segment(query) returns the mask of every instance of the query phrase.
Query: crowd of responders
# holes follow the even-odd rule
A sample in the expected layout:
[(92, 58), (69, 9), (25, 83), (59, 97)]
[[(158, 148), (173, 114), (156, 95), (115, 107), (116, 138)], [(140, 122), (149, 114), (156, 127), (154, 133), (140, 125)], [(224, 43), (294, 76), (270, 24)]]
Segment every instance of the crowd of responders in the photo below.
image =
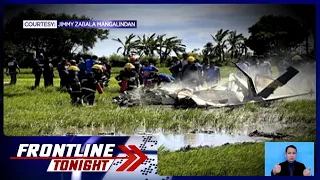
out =
[[(140, 87), (147, 88), (152, 88), (160, 86), (164, 84), (173, 83), (179, 83), (182, 87), (195, 88), (200, 87), (206, 84), (206, 86), (213, 86), (221, 81), (220, 68), (216, 65), (214, 61), (210, 61), (208, 58), (204, 58), (202, 62), (185, 53), (180, 61), (177, 57), (173, 57), (169, 70), (172, 74), (159, 73), (159, 69), (148, 61), (142, 64), (134, 57), (130, 57), (124, 67), (115, 78), (119, 83), (119, 92), (126, 93)], [(61, 57), (57, 67), (60, 79), (60, 88), (65, 88), (70, 95), (72, 105), (94, 105), (96, 91), (100, 94), (104, 93), (102, 88), (108, 87), (111, 76), (111, 66), (106, 62), (99, 61), (97, 56), (93, 56), (85, 60), (81, 57), (77, 60), (68, 60)], [(41, 54), (35, 58), (33, 63), (32, 72), (35, 78), (35, 82), (33, 88), (38, 88), (41, 78), (43, 75), (45, 87), (53, 86), (54, 68), (50, 59), (45, 57)], [(262, 56), (251, 56), (249, 59), (241, 60), (236, 64), (245, 72), (251, 72), (255, 71), (264, 76), (272, 78), (273, 73), (270, 62)], [(10, 57), (6, 73), (12, 78), (9, 84), (15, 85), (17, 81), (17, 74), (20, 69), (18, 64), (14, 57)], [(289, 60), (283, 60), (278, 66), (278, 73), (284, 72), (288, 66), (301, 61), (301, 57), (297, 55)], [(239, 69), (235, 74), (241, 78), (243, 74)]]

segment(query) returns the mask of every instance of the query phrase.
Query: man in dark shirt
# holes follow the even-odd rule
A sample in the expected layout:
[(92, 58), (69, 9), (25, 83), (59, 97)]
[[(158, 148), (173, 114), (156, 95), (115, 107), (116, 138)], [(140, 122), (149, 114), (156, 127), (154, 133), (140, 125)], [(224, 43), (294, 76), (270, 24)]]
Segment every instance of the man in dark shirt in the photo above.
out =
[(311, 170), (306, 168), (304, 164), (297, 161), (296, 160), (297, 149), (295, 146), (291, 145), (286, 147), (285, 155), (287, 160), (281, 163), (276, 164), (272, 171), (271, 172), (271, 176), (311, 176)]
[(68, 69), (70, 65), (64, 57), (62, 57), (60, 62), (57, 67), (58, 73), (59, 73), (60, 81), (60, 88), (62, 88), (66, 87), (67, 81), (66, 83), (68, 74)]
[(49, 58), (45, 58), (44, 63), (43, 69), (44, 85), (45, 87), (52, 86), (53, 86), (54, 70), (54, 68), (52, 64), (51, 63), (51, 59)]
[(37, 56), (38, 57), (34, 60), (33, 67), (32, 71), (35, 76), (35, 84), (34, 86), (35, 88), (39, 86), (41, 77), (43, 72), (43, 68), (44, 64), (43, 63), (44, 57), (41, 53), (41, 55)]
[(177, 79), (179, 75), (179, 68), (180, 62), (178, 58), (176, 57), (172, 57), (172, 61), (170, 65), (169, 70), (171, 73), (173, 77)]
[(17, 79), (16, 75), (17, 77), (17, 68), (20, 74), (20, 69), (18, 63), (15, 59), (14, 57), (8, 57), (10, 58), (9, 60), (7, 69), (6, 74), (9, 75), (10, 75), (11, 81), (10, 79), (10, 84), (16, 84)]

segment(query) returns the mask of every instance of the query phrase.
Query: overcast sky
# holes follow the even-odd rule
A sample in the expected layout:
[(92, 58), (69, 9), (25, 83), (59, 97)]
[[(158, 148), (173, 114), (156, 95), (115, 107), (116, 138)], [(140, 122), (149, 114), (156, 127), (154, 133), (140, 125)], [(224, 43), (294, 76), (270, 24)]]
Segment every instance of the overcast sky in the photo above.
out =
[(108, 55), (115, 53), (120, 44), (110, 39), (119, 37), (122, 41), (127, 36), (132, 33), (142, 36), (143, 34), (150, 35), (154, 33), (161, 34), (166, 34), (169, 36), (176, 36), (184, 41), (181, 42), (187, 46), (187, 51), (191, 51), (196, 48), (202, 48), (208, 42), (212, 41), (210, 34), (214, 34), (220, 29), (237, 30), (238, 33), (241, 33), (248, 38), (248, 28), (256, 22), (261, 16), (270, 14), (277, 15), (289, 15), (287, 11), (280, 5), (195, 5), (188, 4), (180, 5), (148, 5), (144, 4), (138, 5), (118, 5), (28, 5), (11, 7), (5, 10), (5, 18), (12, 16), (21, 11), (23, 11), (27, 8), (34, 8), (41, 11), (49, 13), (55, 12), (59, 13), (63, 12), (72, 14), (85, 15), (96, 20), (137, 20), (138, 29), (110, 29), (110, 35), (108, 39), (101, 42), (97, 42), (94, 48), (89, 51), (99, 56)]

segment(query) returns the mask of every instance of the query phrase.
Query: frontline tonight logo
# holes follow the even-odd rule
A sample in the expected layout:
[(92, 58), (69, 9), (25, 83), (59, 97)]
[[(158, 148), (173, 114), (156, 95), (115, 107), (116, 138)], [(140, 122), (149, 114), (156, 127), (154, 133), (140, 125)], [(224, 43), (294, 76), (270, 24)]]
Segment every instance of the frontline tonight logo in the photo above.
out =
[[(128, 147), (123, 145), (118, 145), (118, 148), (124, 152), (128, 157), (113, 157), (113, 153), (115, 144), (87, 144), (83, 146), (79, 144), (20, 144), (16, 157), (10, 157), (11, 160), (51, 160), (51, 161), (48, 167), (47, 172), (71, 172), (75, 171), (90, 172), (103, 172), (108, 171), (112, 164), (115, 159), (127, 159), (127, 161), (116, 170), (118, 172), (127, 171), (131, 172), (138, 168), (147, 158), (145, 154), (134, 145), (128, 145)], [(131, 152), (130, 149), (137, 154), (136, 155)]]

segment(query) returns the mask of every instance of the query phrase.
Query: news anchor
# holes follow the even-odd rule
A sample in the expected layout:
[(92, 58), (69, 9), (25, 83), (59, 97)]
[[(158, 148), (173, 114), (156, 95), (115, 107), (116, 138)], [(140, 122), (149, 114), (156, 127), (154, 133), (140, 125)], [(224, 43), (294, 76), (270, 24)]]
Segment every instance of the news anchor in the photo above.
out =
[(298, 152), (296, 147), (294, 145), (290, 145), (286, 147), (285, 152), (286, 161), (285, 161), (281, 163), (277, 163), (274, 167), (271, 172), (271, 176), (311, 176), (311, 169), (307, 169), (303, 163), (296, 161), (297, 152)]

